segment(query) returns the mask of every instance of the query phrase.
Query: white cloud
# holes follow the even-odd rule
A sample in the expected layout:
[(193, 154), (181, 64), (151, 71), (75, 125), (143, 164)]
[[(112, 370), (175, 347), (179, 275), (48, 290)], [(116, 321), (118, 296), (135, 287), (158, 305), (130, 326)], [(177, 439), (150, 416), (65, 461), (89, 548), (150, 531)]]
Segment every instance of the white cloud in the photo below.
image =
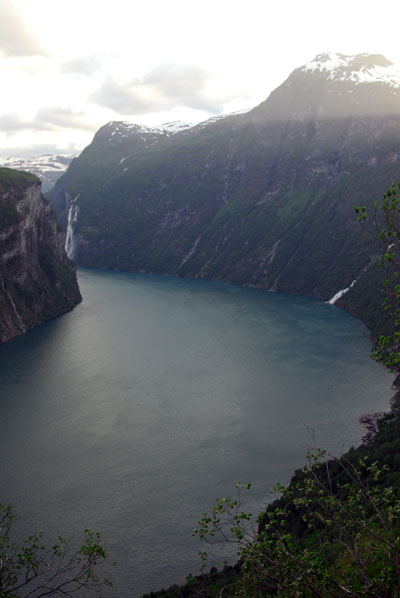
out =
[(92, 131), (96, 130), (97, 126), (88, 119), (84, 112), (75, 112), (68, 108), (56, 106), (40, 108), (34, 118), (30, 119), (25, 119), (17, 113), (11, 113), (0, 115), (0, 130), (5, 133), (11, 135), (21, 131), (56, 131), (62, 129), (76, 129)]
[(0, 6), (0, 52), (6, 56), (27, 56), (45, 53), (39, 41), (35, 36), (34, 32), (30, 30), (27, 23), (25, 22), (24, 17), (13, 2), (3, 2)]
[(89, 133), (109, 120), (128, 119), (146, 124), (189, 117), (193, 122), (209, 115), (253, 106), (260, 102), (297, 67), (312, 59), (317, 54), (329, 50), (349, 54), (364, 52), (383, 53), (393, 62), (400, 63), (400, 51), (396, 35), (387, 35), (388, 14), (392, 23), (400, 17), (400, 3), (396, 0), (381, 0), (378, 9), (372, 0), (339, 0), (328, 6), (318, 0), (269, 2), (265, 0), (204, 0), (200, 3), (183, 0), (149, 0), (143, 2), (84, 0), (72, 0), (62, 3), (51, 0), (0, 0), (0, 78), (2, 92), (0, 96), (0, 153), (7, 148), (28, 145), (65, 145), (88, 138)]
[(76, 129), (92, 131), (95, 130), (96, 126), (90, 118), (88, 114), (83, 111), (76, 112), (67, 107), (53, 106), (40, 108), (32, 122), (34, 128), (40, 128), (44, 130), (72, 129)]
[(18, 113), (7, 113), (9, 114), (4, 114), (0, 116), (0, 130), (7, 134), (13, 134), (19, 131), (28, 129), (27, 123), (22, 119)]
[(142, 114), (148, 112), (154, 112), (172, 109), (177, 106), (183, 106), (212, 113), (221, 113), (224, 104), (229, 98), (224, 94), (217, 96), (209, 89), (208, 84), (211, 78), (210, 74), (203, 68), (197, 65), (189, 64), (181, 64), (161, 63), (146, 73), (141, 79), (135, 78), (125, 82), (120, 82), (111, 75), (107, 75), (101, 86), (89, 97), (92, 102), (112, 109), (123, 114)]
[(72, 57), (69, 59), (62, 62), (60, 66), (60, 69), (62, 73), (84, 76), (88, 76), (88, 77), (92, 75), (101, 68), (104, 61), (104, 57), (96, 55), (91, 55), (87, 56), (82, 56), (84, 57), (76, 56)]

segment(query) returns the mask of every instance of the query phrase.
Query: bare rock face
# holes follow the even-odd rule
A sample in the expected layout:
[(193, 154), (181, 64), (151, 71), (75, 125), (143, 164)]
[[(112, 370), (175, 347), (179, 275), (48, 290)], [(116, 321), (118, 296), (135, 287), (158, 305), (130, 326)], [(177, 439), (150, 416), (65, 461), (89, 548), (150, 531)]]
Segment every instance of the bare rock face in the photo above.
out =
[(0, 343), (9, 340), (48, 320), (71, 310), (81, 299), (76, 277), (76, 267), (66, 256), (63, 244), (63, 234), (57, 225), (56, 218), (47, 200), (41, 195), (41, 183), (35, 175), (0, 167)]

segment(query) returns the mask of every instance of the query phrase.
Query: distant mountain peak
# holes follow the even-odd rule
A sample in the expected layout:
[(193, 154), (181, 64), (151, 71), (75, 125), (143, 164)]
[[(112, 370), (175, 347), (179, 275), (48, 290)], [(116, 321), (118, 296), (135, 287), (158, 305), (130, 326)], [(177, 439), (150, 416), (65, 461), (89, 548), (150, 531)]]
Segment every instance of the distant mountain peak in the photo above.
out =
[(53, 187), (58, 178), (66, 171), (74, 156), (64, 156), (60, 155), (44, 154), (44, 155), (27, 158), (20, 158), (14, 157), (4, 158), (0, 158), (0, 165), (6, 167), (21, 171), (27, 171), (36, 175), (42, 182), (42, 189), (44, 193), (52, 187)]
[(354, 55), (346, 55), (338, 53), (329, 52), (319, 54), (310, 62), (303, 66), (300, 71), (308, 73), (314, 73), (319, 72), (327, 76), (327, 80), (344, 81), (351, 81), (356, 84), (378, 82), (386, 84), (394, 87), (400, 87), (400, 69), (385, 57), (379, 54), (370, 54), (366, 53)]

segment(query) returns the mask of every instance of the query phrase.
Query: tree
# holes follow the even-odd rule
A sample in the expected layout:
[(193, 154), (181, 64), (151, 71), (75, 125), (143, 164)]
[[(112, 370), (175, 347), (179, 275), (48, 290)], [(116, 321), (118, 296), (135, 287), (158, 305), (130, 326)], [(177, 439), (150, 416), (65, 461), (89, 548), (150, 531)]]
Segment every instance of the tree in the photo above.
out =
[(379, 260), (379, 266), (385, 270), (386, 277), (383, 289), (384, 296), (383, 305), (388, 317), (389, 334), (381, 334), (377, 341), (375, 349), (372, 355), (375, 360), (383, 362), (392, 372), (400, 373), (400, 239), (400, 181), (397, 185), (393, 184), (383, 196), (383, 202), (375, 201), (372, 217), (372, 226), (367, 224), (369, 216), (366, 206), (356, 206), (355, 209), (359, 222), (381, 241), (383, 250)]
[[(235, 541), (241, 565), (241, 576), (229, 587), (225, 588), (225, 595), (262, 597), (267, 596), (316, 598), (361, 597), (387, 598), (400, 595), (400, 502), (392, 488), (383, 488), (379, 482), (383, 472), (376, 463), (370, 463), (365, 459), (359, 459), (356, 465), (347, 459), (333, 459), (320, 449), (309, 453), (308, 463), (294, 481), (288, 487), (278, 486), (274, 489), (282, 496), (258, 517), (258, 530), (250, 514), (241, 510), (239, 494), (250, 487), (239, 485), (236, 499), (226, 498), (218, 500), (216, 506), (200, 520), (196, 534), (208, 543)], [(204, 551), (201, 555), (204, 565), (208, 554)]]
[(101, 588), (113, 585), (108, 578), (102, 578), (95, 572), (95, 568), (106, 559), (106, 553), (99, 534), (87, 529), (84, 533), (84, 541), (78, 550), (72, 550), (71, 542), (59, 536), (57, 543), (49, 547), (45, 546), (42, 533), (33, 534), (19, 542), (13, 539), (13, 524), (17, 518), (11, 504), (5, 505), (0, 502), (0, 598), (39, 598), (51, 596), (58, 597), (68, 597), (81, 594), (83, 590), (91, 589), (101, 596)]

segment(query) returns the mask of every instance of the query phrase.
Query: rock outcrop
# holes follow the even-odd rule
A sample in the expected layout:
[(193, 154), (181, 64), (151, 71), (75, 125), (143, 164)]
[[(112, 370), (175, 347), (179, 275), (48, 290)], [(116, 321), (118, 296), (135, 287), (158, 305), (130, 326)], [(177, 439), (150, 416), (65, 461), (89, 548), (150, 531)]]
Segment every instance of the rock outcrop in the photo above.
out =
[(35, 175), (0, 167), (0, 343), (9, 340), (48, 320), (71, 310), (81, 299), (74, 265), (66, 256), (63, 240), (64, 236), (57, 224), (56, 218), (48, 202), (41, 193), (41, 183)]

